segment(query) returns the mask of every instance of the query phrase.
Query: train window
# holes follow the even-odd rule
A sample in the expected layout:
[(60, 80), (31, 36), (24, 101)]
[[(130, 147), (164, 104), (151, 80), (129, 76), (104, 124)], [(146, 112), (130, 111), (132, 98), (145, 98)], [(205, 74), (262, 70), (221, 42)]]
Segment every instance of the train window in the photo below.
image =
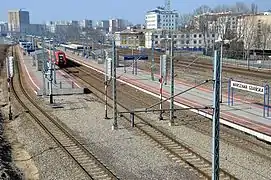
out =
[(64, 59), (64, 55), (62, 54), (59, 55), (59, 60), (63, 60)]

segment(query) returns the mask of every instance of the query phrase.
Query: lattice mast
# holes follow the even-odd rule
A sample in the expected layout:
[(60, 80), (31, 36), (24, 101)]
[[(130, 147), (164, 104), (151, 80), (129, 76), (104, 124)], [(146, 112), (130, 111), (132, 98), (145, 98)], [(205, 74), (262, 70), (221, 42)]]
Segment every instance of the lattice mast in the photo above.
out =
[(171, 0), (165, 0), (165, 10), (166, 10), (170, 11), (171, 9)]

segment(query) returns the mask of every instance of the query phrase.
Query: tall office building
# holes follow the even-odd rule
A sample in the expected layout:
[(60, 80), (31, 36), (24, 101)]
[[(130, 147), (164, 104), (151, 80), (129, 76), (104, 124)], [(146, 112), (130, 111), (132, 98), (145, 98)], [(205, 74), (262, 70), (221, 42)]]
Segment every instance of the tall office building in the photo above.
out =
[(28, 27), (30, 23), (29, 12), (27, 11), (22, 11), (21, 9), (19, 10), (9, 10), (8, 13), (8, 27), (9, 31), (16, 32), (24, 32), (24, 30)]
[(123, 30), (127, 28), (125, 27), (127, 27), (129, 23), (128, 24), (128, 20), (120, 19), (110, 19), (109, 22), (109, 32), (114, 33), (118, 31), (122, 31)]
[(148, 11), (146, 15), (145, 14), (146, 29), (155, 29), (172, 30), (176, 30), (177, 28), (177, 24), (178, 16), (179, 16), (177, 12), (173, 10), (168, 10), (162, 7), (158, 7), (154, 10)]

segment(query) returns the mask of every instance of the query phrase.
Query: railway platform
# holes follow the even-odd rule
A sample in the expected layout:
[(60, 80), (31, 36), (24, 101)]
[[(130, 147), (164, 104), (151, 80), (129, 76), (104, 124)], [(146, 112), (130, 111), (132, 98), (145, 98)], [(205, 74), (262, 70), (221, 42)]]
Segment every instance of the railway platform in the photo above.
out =
[[(49, 87), (50, 83), (49, 78), (45, 78), (45, 82), (43, 79), (43, 75), (42, 71), (38, 71), (34, 62), (33, 64), (33, 57), (32, 57), (28, 55), (24, 55), (21, 49), (19, 48), (18, 47), (19, 57), (22, 71), (23, 71), (31, 88), (34, 92), (35, 94), (39, 96), (44, 95), (49, 95)], [(84, 88), (79, 86), (72, 78), (61, 70), (56, 66), (56, 81), (53, 80), (53, 89), (52, 91), (54, 96), (59, 95), (81, 94), (84, 93)]]
[[(220, 123), (252, 135), (262, 140), (266, 141), (271, 142), (271, 118), (263, 118), (263, 107), (241, 99), (235, 98), (235, 106), (228, 106), (226, 100), (221, 104)], [(158, 74), (155, 75), (155, 81), (152, 81), (150, 77), (150, 73), (139, 69), (137, 75), (132, 75), (131, 69), (127, 68), (127, 73), (123, 73), (123, 68), (118, 68), (117, 73), (118, 81), (122, 82), (149, 94), (159, 98), (160, 89), (159, 78)], [(207, 89), (202, 87), (198, 87), (182, 95), (175, 97), (175, 105), (185, 108), (198, 108), (208, 107), (212, 106), (213, 93), (211, 89)], [(76, 62), (94, 69), (102, 73), (104, 72), (104, 64), (99, 64), (92, 60), (77, 56), (76, 54), (67, 53), (67, 57)], [(179, 80), (175, 80), (175, 94), (184, 91), (194, 86), (187, 83)], [(212, 109), (190, 109), (194, 112), (204, 116), (211, 119), (212, 117)], [(165, 98), (170, 97), (170, 83), (169, 83), (163, 87), (163, 95)], [(223, 100), (227, 99), (227, 95), (223, 93)]]

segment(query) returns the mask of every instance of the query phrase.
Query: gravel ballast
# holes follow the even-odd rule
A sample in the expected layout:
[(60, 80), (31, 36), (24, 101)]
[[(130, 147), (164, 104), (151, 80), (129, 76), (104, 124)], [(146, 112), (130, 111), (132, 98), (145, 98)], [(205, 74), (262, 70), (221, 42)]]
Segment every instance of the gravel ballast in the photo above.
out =
[(6, 105), (7, 105), (7, 97), (6, 99), (4, 93), (6, 86), (5, 72), (3, 71), (4, 63), (8, 48), (8, 46), (4, 45), (0, 45), (0, 76), (1, 74), (0, 81), (0, 96), (1, 100), (0, 101), (1, 105), (0, 116), (0, 179), (8, 180), (10, 179), (14, 179), (18, 180), (22, 179), (22, 172), (15, 166), (12, 155), (12, 147), (10, 142), (9, 142), (5, 133), (6, 131), (5, 120), (5, 114), (4, 110)]
[[(169, 159), (159, 148), (144, 137), (136, 130), (131, 128), (121, 120), (119, 122), (119, 130), (112, 130), (112, 120), (104, 120), (104, 105), (97, 100), (97, 98), (90, 95), (81, 95), (83, 96), (74, 95), (72, 96), (67, 96), (55, 97), (55, 101), (64, 108), (52, 110), (52, 113), (57, 117), (78, 135), (84, 138), (84, 141), (87, 147), (100, 159), (121, 179), (198, 179), (198, 177), (190, 174), (190, 172), (183, 168), (178, 164)], [(112, 113), (109, 109), (109, 116), (110, 118)]]
[[(225, 170), (231, 173), (237, 177), (241, 179), (271, 179), (268, 169), (271, 163), (270, 158), (265, 158), (259, 155), (247, 150), (244, 146), (241, 141), (239, 146), (237, 147), (221, 140), (220, 148), (221, 154), (221, 167)], [(158, 117), (157, 115), (146, 115), (145, 118), (150, 120), (154, 122), (169, 134), (170, 134), (178, 140), (185, 143), (197, 152), (198, 152), (211, 161), (212, 156), (211, 149), (212, 146), (211, 141), (211, 136), (205, 135), (201, 133), (189, 128), (185, 125), (189, 119), (196, 122), (199, 121), (199, 125), (203, 117), (199, 116), (195, 114), (191, 116), (191, 112), (186, 112), (182, 111), (183, 115), (178, 117), (179, 125), (172, 128), (168, 126), (168, 121), (157, 121)], [(240, 133), (243, 137), (249, 137), (244, 134)], [(131, 91), (127, 92), (130, 94), (135, 93)], [(185, 121), (180, 120), (185, 117)], [(125, 99), (128, 100), (128, 98)]]

